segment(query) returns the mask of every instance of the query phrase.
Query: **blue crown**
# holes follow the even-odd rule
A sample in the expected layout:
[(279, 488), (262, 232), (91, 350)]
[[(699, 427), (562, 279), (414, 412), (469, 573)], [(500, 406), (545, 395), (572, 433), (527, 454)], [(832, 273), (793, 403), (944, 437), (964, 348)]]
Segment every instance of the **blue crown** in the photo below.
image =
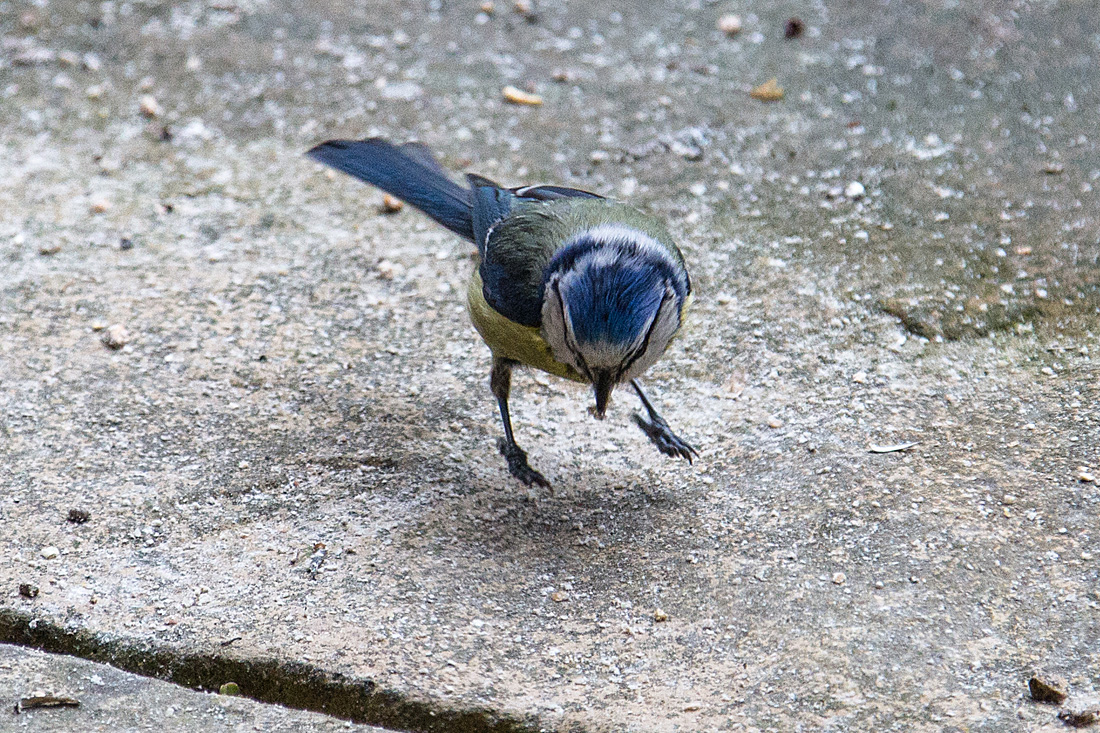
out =
[(582, 262), (561, 297), (568, 303), (575, 339), (582, 344), (607, 343), (626, 346), (632, 344), (638, 338), (660, 306), (665, 293), (662, 274), (653, 268), (638, 264)]

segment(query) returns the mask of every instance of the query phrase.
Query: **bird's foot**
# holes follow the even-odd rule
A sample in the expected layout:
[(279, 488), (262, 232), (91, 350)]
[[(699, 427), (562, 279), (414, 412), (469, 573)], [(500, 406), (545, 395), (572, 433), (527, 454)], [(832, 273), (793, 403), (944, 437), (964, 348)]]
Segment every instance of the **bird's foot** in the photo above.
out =
[(669, 456), (683, 458), (692, 463), (694, 457), (698, 457), (698, 452), (695, 448), (673, 433), (668, 424), (660, 417), (655, 415), (652, 419), (648, 420), (636, 412), (633, 416), (634, 421), (661, 452)]
[(498, 442), (498, 448), (507, 462), (510, 473), (516, 478), (528, 486), (535, 485), (550, 487), (549, 481), (539, 472), (529, 466), (526, 452), (514, 443), (510, 443), (502, 437)]

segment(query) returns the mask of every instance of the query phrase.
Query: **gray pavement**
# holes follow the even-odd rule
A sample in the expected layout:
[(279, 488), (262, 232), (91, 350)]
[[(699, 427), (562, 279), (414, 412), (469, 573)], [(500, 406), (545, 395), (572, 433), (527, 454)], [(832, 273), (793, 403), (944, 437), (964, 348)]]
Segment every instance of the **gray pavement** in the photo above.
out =
[[(205, 672), (232, 663), (255, 677), (236, 681), (257, 700), (339, 694), (343, 717), (410, 730), (787, 730), (1024, 731), (1057, 724), (1056, 709), (1027, 701), (1026, 679), (1035, 671), (1063, 679), (1074, 696), (1100, 688), (1100, 448), (1100, 273), (1098, 24), (1089, 4), (1001, 2), (863, 6), (640, 3), (614, 11), (594, 4), (542, 2), (526, 17), (505, 4), (418, 3), (395, 11), (385, 2), (82, 3), (0, 2), (0, 573), (0, 640), (71, 652), (188, 684), (213, 684)], [(449, 166), (517, 184), (550, 180), (627, 198), (667, 219), (688, 257), (698, 296), (686, 333), (647, 379), (662, 413), (703, 455), (694, 466), (665, 460), (628, 421), (632, 401), (621, 393), (607, 422), (592, 422), (585, 390), (537, 374), (518, 377), (512, 410), (520, 442), (555, 490), (530, 492), (510, 479), (493, 445), (499, 429), (487, 382), (489, 358), (463, 313), (469, 247), (410, 211), (380, 215), (381, 194), (312, 166), (300, 153), (322, 139), (371, 134), (428, 142)], [(507, 83), (539, 92), (541, 107), (509, 106), (499, 94)], [(785, 94), (778, 102), (752, 100), (750, 89), (774, 76)], [(732, 39), (715, 28), (719, 15), (740, 13), (744, 29)], [(806, 22), (801, 38), (782, 37), (791, 14)], [(873, 454), (868, 448), (917, 442), (910, 449)]]
[[(314, 713), (292, 710), (276, 705), (263, 705), (242, 697), (192, 691), (164, 682), (123, 672), (109, 665), (97, 664), (69, 656), (48, 654), (0, 643), (0, 703), (0, 731), (108, 731), (112, 733), (157, 729), (182, 733), (205, 731), (330, 731), (345, 730), (382, 733), (382, 729), (358, 725)], [(76, 706), (35, 707), (35, 701), (43, 698), (69, 701)]]

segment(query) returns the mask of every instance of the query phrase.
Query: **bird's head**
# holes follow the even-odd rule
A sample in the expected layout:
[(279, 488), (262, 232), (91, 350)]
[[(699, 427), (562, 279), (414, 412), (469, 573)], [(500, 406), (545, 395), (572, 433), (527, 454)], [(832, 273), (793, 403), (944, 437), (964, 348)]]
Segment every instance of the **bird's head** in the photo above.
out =
[(546, 271), (542, 313), (542, 333), (558, 361), (572, 366), (594, 386), (597, 418), (603, 418), (611, 392), (617, 384), (637, 378), (660, 357), (679, 328), (683, 304), (691, 289), (684, 266), (667, 248), (643, 232), (620, 225), (600, 225), (578, 235), (555, 256)]

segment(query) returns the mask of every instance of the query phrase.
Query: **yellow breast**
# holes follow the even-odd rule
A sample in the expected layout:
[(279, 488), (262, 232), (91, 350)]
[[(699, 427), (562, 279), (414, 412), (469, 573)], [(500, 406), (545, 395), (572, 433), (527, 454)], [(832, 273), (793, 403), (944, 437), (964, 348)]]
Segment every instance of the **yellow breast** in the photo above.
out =
[(542, 337), (539, 328), (526, 326), (510, 320), (492, 308), (485, 299), (480, 275), (476, 269), (468, 284), (467, 299), (470, 316), (474, 326), (495, 356), (516, 361), (539, 369), (554, 375), (584, 383), (588, 381), (572, 367), (556, 360), (549, 346)]

